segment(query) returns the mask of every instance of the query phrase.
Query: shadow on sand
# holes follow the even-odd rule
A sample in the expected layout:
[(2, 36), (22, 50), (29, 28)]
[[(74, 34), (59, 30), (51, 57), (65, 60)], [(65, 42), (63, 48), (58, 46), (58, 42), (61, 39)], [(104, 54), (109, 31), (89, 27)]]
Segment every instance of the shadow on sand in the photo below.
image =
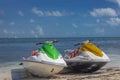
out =
[(56, 80), (54, 79), (58, 77), (57, 76), (45, 77), (39, 77), (31, 74), (27, 71), (24, 69), (13, 69), (12, 68), (11, 73), (12, 80)]
[(81, 77), (79, 76), (83, 77), (87, 77), (91, 75), (93, 76), (96, 75), (101, 75), (101, 74), (106, 72), (110, 70), (108, 69), (101, 69), (96, 72), (92, 73), (82, 73), (78, 72), (80, 73), (76, 72), (66, 69), (62, 70), (61, 72), (50, 77), (39, 77), (31, 74), (24, 69), (12, 69), (11, 72), (12, 80), (54, 80), (58, 79), (56, 80), (62, 79), (63, 80), (67, 80), (67, 75), (69, 80), (69, 77), (75, 76), (74, 77), (76, 76), (79, 77), (77, 76)]

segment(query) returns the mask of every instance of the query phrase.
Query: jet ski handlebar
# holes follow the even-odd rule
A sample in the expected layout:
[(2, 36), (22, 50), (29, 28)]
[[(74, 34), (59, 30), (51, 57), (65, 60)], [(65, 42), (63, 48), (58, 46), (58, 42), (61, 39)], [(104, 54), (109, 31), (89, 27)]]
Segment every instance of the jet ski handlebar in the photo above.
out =
[(57, 43), (59, 41), (55, 40), (50, 41), (40, 42), (36, 43), (36, 45), (38, 45), (48, 43)]
[(78, 46), (84, 44), (85, 44), (91, 41), (92, 40), (88, 40), (78, 43), (74, 44), (74, 46)]

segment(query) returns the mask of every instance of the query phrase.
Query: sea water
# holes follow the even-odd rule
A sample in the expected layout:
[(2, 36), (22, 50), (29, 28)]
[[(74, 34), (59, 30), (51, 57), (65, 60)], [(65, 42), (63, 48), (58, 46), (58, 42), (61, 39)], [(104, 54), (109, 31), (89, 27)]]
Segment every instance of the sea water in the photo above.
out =
[(55, 40), (59, 40), (57, 41), (59, 42), (54, 44), (58, 50), (62, 53), (63, 57), (65, 55), (65, 51), (66, 49), (69, 50), (73, 50), (78, 47), (80, 46), (74, 46), (74, 44), (79, 43), (81, 43), (86, 40), (90, 40), (91, 41), (102, 49), (109, 57), (111, 61), (104, 67), (120, 67), (120, 38), (118, 37), (82, 37), (80, 38), (1, 38), (0, 41), (0, 71), (3, 68), (7, 68), (7, 69), (16, 67), (20, 67), (19, 64), (22, 59), (22, 57), (26, 57), (30, 56), (31, 52), (34, 50), (35, 50), (42, 46), (40, 45), (34, 45), (38, 42), (42, 42), (57, 39)]

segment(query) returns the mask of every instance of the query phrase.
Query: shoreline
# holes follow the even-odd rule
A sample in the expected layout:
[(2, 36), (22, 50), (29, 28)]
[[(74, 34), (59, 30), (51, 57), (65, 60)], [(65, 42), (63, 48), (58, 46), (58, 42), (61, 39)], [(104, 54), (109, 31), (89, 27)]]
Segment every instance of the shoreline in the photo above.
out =
[(120, 67), (111, 67), (109, 68), (103, 68), (93, 73), (76, 73), (72, 71), (68, 70), (64, 70), (63, 72), (53, 75), (55, 76), (45, 78), (35, 77), (32, 76), (28, 73), (22, 68), (15, 68), (7, 70), (0, 70), (0, 80), (120, 80)]

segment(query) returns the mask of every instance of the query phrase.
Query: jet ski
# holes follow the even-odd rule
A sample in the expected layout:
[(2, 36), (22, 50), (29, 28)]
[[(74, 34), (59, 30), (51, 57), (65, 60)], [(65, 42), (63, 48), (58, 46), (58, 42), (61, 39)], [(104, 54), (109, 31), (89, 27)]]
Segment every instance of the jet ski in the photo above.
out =
[(80, 45), (82, 46), (77, 48), (78, 49), (73, 50), (71, 54), (67, 56), (65, 56), (64, 60), (65, 60), (68, 66), (67, 69), (69, 69), (75, 71), (75, 72), (88, 73), (94, 72), (98, 70), (102, 67), (107, 63), (110, 61), (109, 57), (98, 47), (91, 42), (92, 41), (86, 40), (88, 41), (84, 41), (82, 44), (80, 43), (74, 45), (76, 46)]
[(32, 52), (32, 54), (27, 58), (23, 58), (22, 63), (23, 67), (29, 72), (33, 75), (41, 77), (46, 77), (51, 76), (55, 74), (60, 72), (60, 71), (64, 69), (64, 67), (67, 67), (67, 65), (63, 58), (61, 54), (55, 47), (53, 44), (54, 43), (58, 41), (54, 40), (52, 41), (46, 41), (42, 43), (37, 43), (37, 45), (39, 44), (43, 44), (41, 45), (43, 46)]

